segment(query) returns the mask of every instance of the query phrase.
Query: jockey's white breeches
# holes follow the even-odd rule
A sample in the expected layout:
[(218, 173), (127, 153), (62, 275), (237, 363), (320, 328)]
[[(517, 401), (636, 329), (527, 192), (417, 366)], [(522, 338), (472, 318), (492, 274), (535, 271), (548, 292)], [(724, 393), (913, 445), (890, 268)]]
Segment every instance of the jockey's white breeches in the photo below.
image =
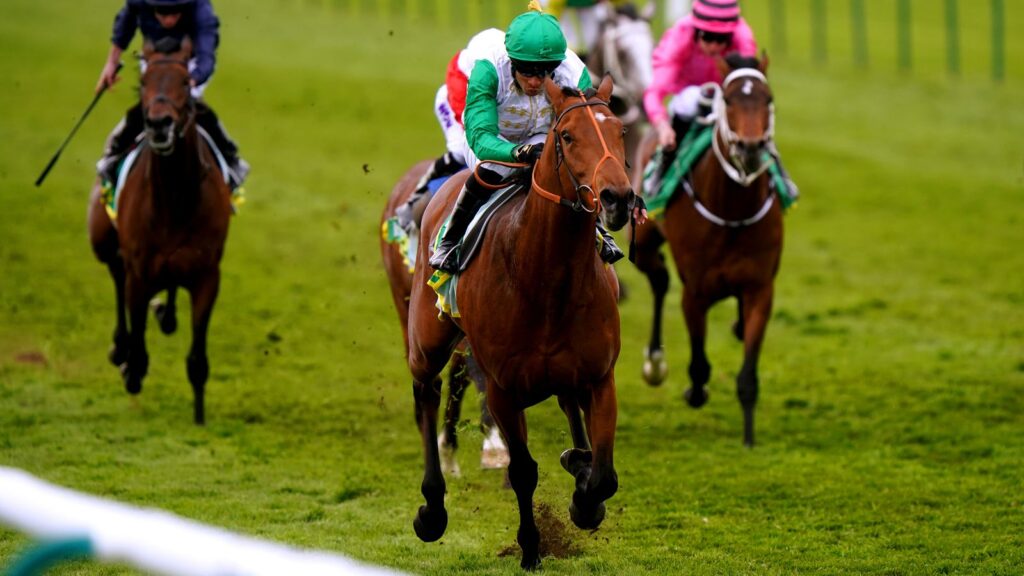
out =
[(668, 110), (670, 115), (679, 117), (685, 120), (690, 120), (697, 116), (701, 90), (700, 86), (688, 86), (673, 97), (668, 106)]
[(464, 126), (457, 120), (448, 100), (448, 85), (442, 84), (436, 93), (434, 107), (434, 112), (444, 134), (447, 149), (454, 159), (466, 165), (465, 153), (468, 148)]

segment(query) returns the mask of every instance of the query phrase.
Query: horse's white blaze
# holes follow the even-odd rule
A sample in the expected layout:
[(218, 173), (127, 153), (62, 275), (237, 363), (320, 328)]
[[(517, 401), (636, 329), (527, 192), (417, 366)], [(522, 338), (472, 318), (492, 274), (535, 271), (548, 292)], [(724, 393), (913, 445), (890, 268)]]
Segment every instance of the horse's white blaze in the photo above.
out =
[(752, 94), (753, 85), (752, 81), (748, 79), (744, 84), (744, 85), (742, 89), (743, 94), (748, 95)]
[(607, 116), (600, 112), (595, 112), (595, 116), (598, 121), (603, 123), (606, 119), (607, 121)]

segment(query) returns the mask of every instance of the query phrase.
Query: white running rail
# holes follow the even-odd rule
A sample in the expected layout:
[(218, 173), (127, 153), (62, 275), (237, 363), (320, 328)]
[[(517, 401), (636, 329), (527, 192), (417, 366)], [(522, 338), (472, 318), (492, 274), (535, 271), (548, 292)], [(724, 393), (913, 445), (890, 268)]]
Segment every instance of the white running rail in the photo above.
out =
[(163, 511), (139, 508), (79, 493), (44, 482), (20, 470), (0, 466), (0, 523), (21, 531), (41, 540), (88, 538), (95, 558), (111, 562), (124, 562), (151, 573), (172, 576), (277, 576), (293, 574), (307, 576), (379, 576), (401, 574), (391, 570), (368, 566), (336, 554), (302, 550), (263, 540), (247, 537), (185, 519)]

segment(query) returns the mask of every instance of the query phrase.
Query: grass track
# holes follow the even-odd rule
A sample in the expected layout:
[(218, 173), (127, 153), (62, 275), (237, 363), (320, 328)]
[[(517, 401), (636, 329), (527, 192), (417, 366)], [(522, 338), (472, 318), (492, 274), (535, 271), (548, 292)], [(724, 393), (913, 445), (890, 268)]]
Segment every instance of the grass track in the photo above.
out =
[[(183, 370), (188, 338), (149, 331), (150, 372), (138, 402), (130, 401), (105, 356), (113, 323), (111, 282), (90, 254), (83, 226), (87, 188), (103, 137), (132, 99), (133, 74), (98, 107), (40, 190), (30, 185), (86, 103), (103, 59), (114, 7), (15, 0), (0, 25), (0, 199), (0, 461), (66, 486), (296, 545), (323, 548), (422, 574), (516, 574), (517, 560), (497, 555), (514, 543), (517, 522), (513, 494), (500, 489), (498, 476), (475, 470), (476, 422), (467, 423), (462, 461), (466, 476), (449, 482), (449, 530), (439, 544), (420, 544), (409, 526), (419, 501), (420, 453), (400, 338), (376, 249), (377, 217), (392, 183), (408, 165), (439, 150), (442, 139), (428, 110), (446, 60), (465, 38), (362, 12), (352, 16), (339, 3), (223, 0), (216, 4), (224, 22), (220, 67), (208, 95), (254, 167), (244, 213), (232, 222), (221, 293), (211, 329), (207, 428), (190, 425), (191, 395)], [(546, 574), (837, 574), (1019, 573), (1024, 563), (1024, 426), (1024, 225), (1020, 210), (1024, 180), (1024, 89), (1019, 74), (1003, 85), (861, 73), (840, 66), (819, 70), (795, 56), (776, 61), (770, 72), (777, 98), (780, 148), (804, 192), (802, 204), (788, 217), (786, 246), (761, 371), (758, 448), (749, 452), (740, 446), (741, 418), (732, 387), (742, 352), (727, 334), (734, 307), (718, 306), (710, 322), (711, 402), (699, 413), (682, 405), (686, 350), (675, 281), (665, 323), (672, 373), (664, 388), (648, 389), (639, 379), (639, 355), (649, 327), (649, 299), (635, 270), (619, 267), (634, 296), (622, 306), (623, 351), (617, 372), (620, 402), (617, 466), (622, 485), (599, 532), (566, 532), (582, 553), (543, 560)], [(572, 488), (556, 459), (569, 440), (556, 404), (549, 402), (530, 411), (531, 447), (541, 469), (537, 498), (563, 517)], [(132, 570), (76, 563), (57, 574), (124, 574)], [(0, 529), (0, 562), (27, 543), (21, 536)], [(1024, 61), (1018, 44), (1007, 63)]]

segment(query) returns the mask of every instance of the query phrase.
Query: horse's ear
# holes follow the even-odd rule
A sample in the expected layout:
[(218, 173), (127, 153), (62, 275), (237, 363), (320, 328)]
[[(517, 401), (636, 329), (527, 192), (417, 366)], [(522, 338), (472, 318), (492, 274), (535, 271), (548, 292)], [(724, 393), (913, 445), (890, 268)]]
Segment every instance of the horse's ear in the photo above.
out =
[(732, 71), (732, 69), (728, 62), (721, 56), (717, 56), (715, 59), (715, 62), (720, 73), (723, 78), (727, 77)]
[(612, 76), (606, 72), (597, 91), (597, 97), (604, 102), (610, 102), (611, 97), (613, 90), (613, 83)]
[(656, 12), (656, 7), (655, 3), (651, 0), (649, 0), (645, 5), (640, 15), (641, 18), (649, 23), (653, 20)]
[(548, 99), (556, 110), (560, 110), (564, 97), (562, 90), (554, 81), (551, 77), (546, 77), (544, 83), (544, 89), (547, 95)]
[(769, 58), (766, 51), (762, 49), (761, 57), (758, 68), (761, 73), (766, 75), (769, 63)]

